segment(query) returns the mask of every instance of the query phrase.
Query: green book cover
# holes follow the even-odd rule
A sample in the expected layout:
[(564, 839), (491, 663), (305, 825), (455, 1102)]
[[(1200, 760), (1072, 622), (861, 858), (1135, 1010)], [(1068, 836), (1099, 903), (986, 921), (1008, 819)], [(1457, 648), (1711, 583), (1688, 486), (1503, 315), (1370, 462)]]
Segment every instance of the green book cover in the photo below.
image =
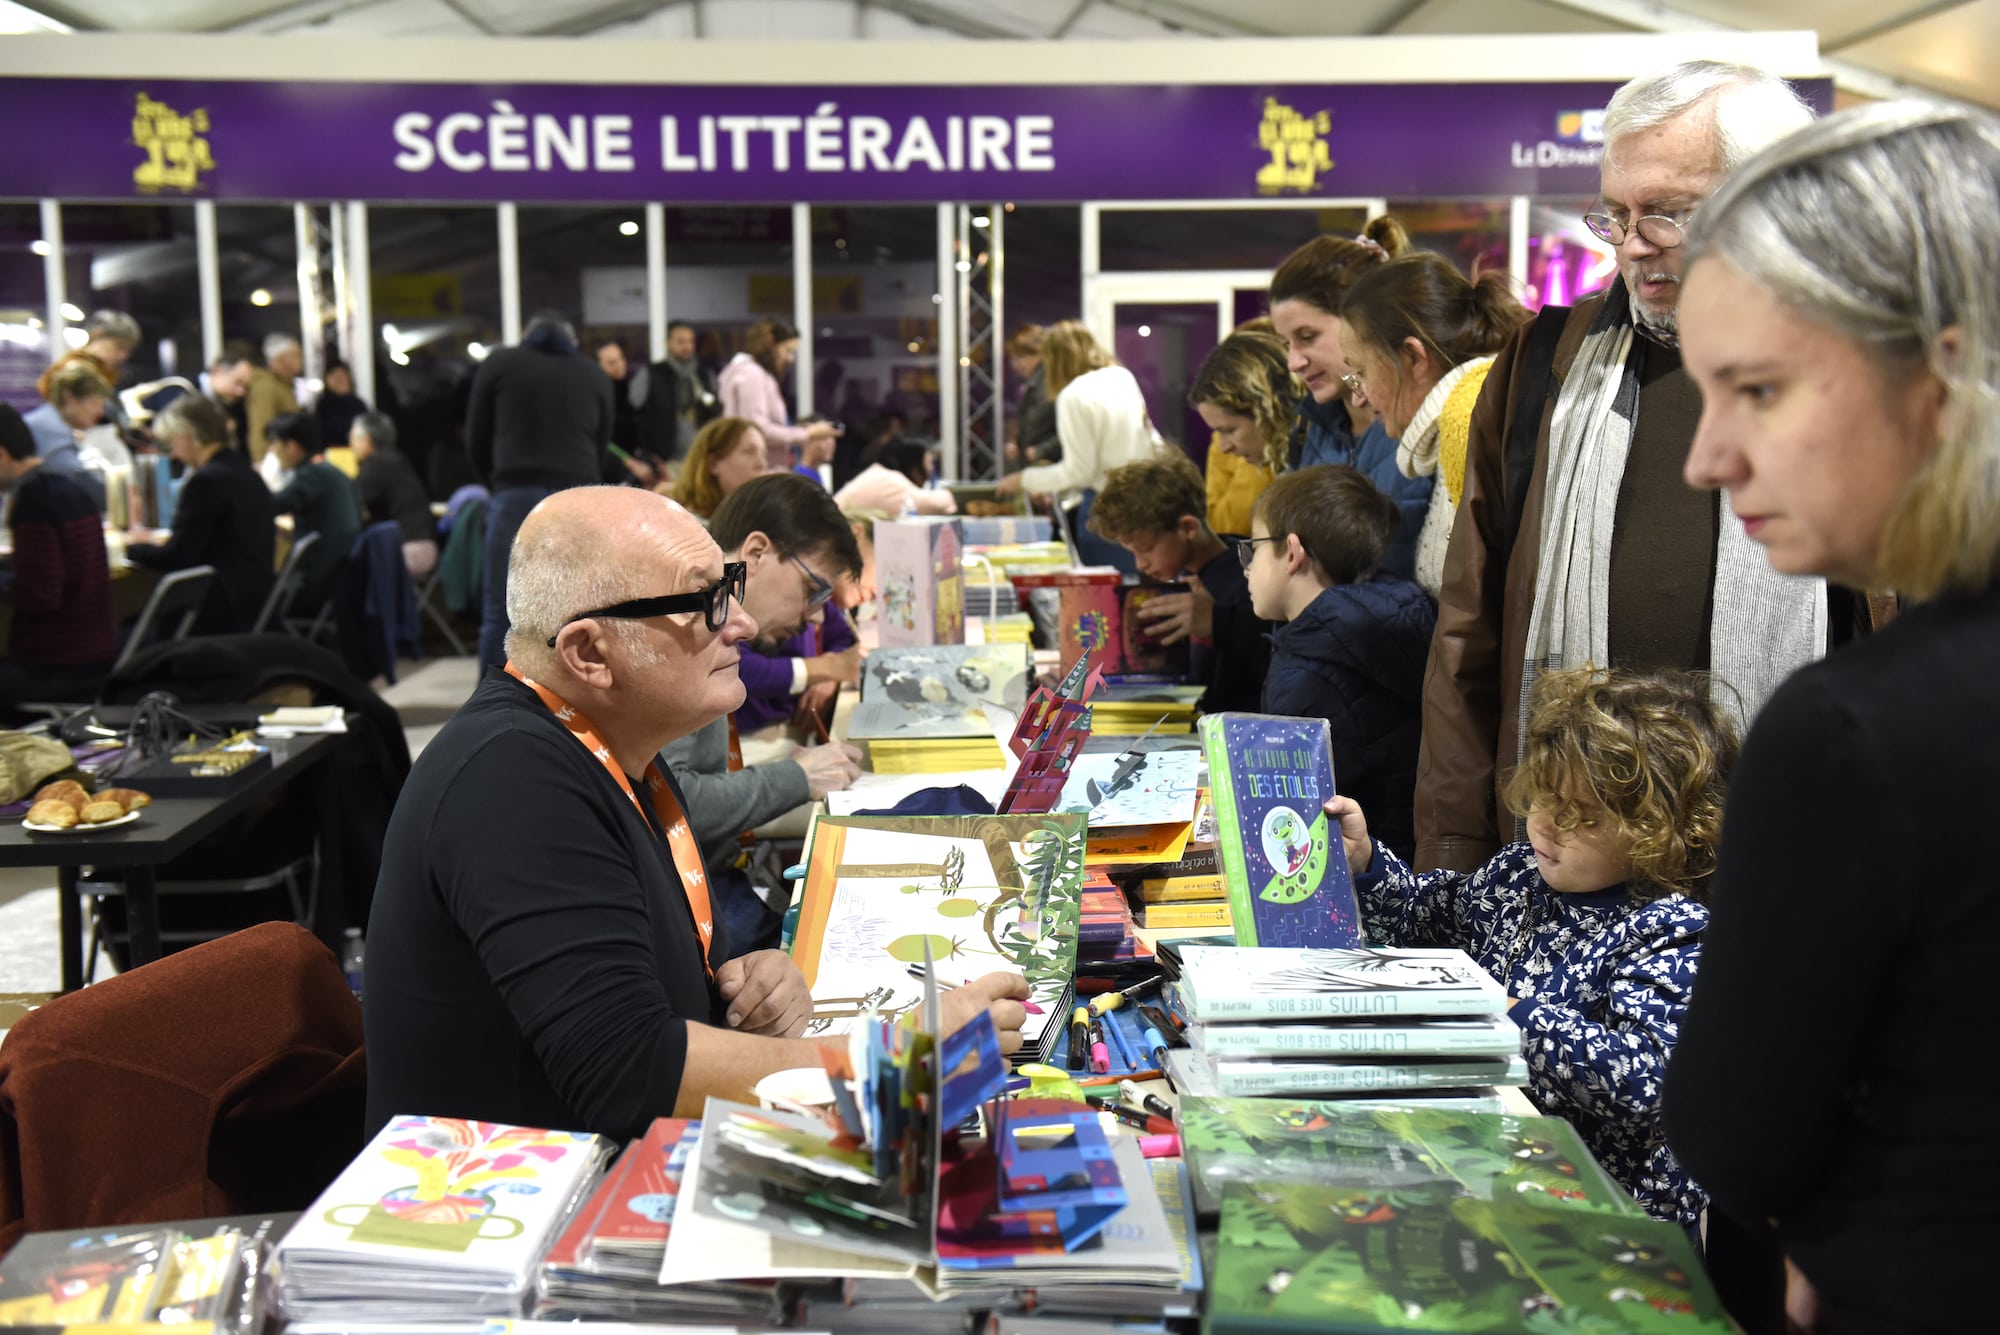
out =
[(1182, 1142), (1203, 1213), (1213, 1213), (1225, 1182), (1264, 1181), (1386, 1189), (1405, 1187), (1446, 1179), (1481, 1199), (1512, 1194), (1557, 1208), (1589, 1208), (1634, 1215), (1643, 1214), (1631, 1197), (1600, 1167), (1569, 1122), (1558, 1118), (1384, 1106), (1356, 1107), (1350, 1102), (1188, 1096), (1181, 1101)]
[(1397, 1330), (1452, 1332), (1522, 1332), (1526, 1335), (1664, 1335), (1668, 1332), (1731, 1332), (1731, 1325), (1677, 1224), (1589, 1209), (1555, 1210), (1504, 1194), (1486, 1201), (1443, 1183), (1395, 1189), (1358, 1189), (1291, 1184), (1231, 1183), (1225, 1190), (1206, 1335)]

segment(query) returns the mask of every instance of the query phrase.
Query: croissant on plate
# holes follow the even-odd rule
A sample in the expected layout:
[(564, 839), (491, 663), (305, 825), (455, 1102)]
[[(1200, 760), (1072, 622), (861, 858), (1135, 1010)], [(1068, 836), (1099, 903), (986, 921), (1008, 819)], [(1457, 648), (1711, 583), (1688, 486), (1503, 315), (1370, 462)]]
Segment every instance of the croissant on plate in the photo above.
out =
[(101, 791), (92, 799), (97, 802), (115, 802), (120, 807), (120, 815), (150, 805), (152, 800), (149, 795), (139, 790), (127, 788), (114, 788)]
[(79, 814), (76, 808), (59, 799), (47, 799), (36, 802), (30, 809), (25, 818), (28, 823), (69, 829), (79, 823)]
[(91, 799), (90, 794), (76, 780), (61, 780), (47, 784), (34, 795), (36, 803), (51, 801), (63, 802), (79, 812)]

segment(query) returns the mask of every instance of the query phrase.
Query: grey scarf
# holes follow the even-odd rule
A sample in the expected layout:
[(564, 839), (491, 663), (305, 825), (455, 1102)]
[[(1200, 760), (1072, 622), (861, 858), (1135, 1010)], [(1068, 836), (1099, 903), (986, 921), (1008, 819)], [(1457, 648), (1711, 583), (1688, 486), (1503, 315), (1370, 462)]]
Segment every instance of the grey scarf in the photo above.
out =
[[(1607, 297), (1560, 389), (1550, 427), (1548, 468), (1534, 604), (1528, 630), (1516, 742), (1524, 743), (1534, 685), (1541, 673), (1592, 664), (1609, 665), (1608, 627), (1611, 538), (1639, 400), (1639, 359), (1641, 352), (1622, 282)], [(1751, 541), (1724, 495), (1716, 557), (1710, 642), (1712, 694), (1745, 727), (1786, 676), (1825, 653), (1827, 622), (1824, 582), (1818, 578), (1783, 576), (1772, 570), (1762, 550)]]

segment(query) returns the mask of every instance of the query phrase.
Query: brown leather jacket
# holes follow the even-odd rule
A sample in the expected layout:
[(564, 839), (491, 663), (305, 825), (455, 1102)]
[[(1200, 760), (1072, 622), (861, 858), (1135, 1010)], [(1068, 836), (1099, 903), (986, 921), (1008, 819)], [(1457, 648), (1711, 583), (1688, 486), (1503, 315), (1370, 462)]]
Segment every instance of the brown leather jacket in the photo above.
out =
[[(1512, 837), (1513, 817), (1498, 799), (1500, 780), (1515, 764), (1522, 667), (1536, 584), (1553, 393), (1547, 396), (1533, 450), (1536, 459), (1517, 534), (1503, 571), (1493, 558), (1504, 530), (1506, 439), (1517, 412), (1519, 365), (1529, 325), (1498, 355), (1472, 414), (1464, 486), (1446, 556), (1438, 617), (1424, 688), (1423, 723), (1415, 797), (1416, 867), (1475, 871)], [(1552, 363), (1557, 382), (1565, 378), (1605, 298), (1602, 293), (1580, 301), (1566, 321)]]

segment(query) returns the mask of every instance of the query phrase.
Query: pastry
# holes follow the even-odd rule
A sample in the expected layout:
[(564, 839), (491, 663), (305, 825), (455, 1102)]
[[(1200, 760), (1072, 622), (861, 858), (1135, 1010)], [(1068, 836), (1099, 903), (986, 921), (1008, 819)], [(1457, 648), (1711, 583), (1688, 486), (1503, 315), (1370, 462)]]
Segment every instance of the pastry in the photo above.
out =
[(75, 780), (60, 780), (46, 785), (34, 795), (36, 803), (47, 801), (60, 801), (78, 811), (91, 800), (88, 792)]
[(126, 813), (124, 809), (117, 801), (107, 801), (100, 797), (94, 800), (83, 808), (80, 814), (80, 821), (84, 824), (97, 824), (119, 819)]
[(25, 819), (31, 824), (64, 828), (74, 827), (78, 822), (78, 811), (66, 802), (57, 799), (37, 801), (30, 809)]
[(149, 795), (139, 790), (127, 788), (115, 788), (104, 790), (97, 794), (95, 800), (117, 802), (123, 814), (150, 805), (152, 800)]

